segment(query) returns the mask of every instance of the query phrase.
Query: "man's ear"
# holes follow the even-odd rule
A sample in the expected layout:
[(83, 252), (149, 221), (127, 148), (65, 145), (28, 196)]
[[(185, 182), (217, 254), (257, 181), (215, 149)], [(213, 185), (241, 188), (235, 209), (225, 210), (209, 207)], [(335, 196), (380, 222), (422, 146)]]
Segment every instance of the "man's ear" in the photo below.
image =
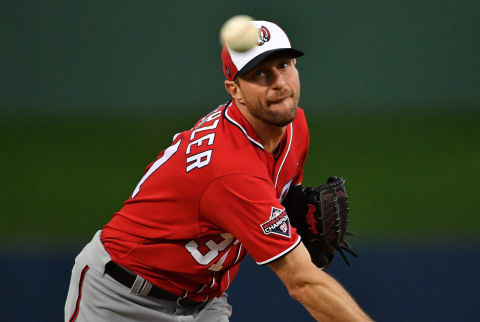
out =
[(242, 102), (243, 101), (239, 86), (236, 82), (227, 80), (225, 80), (224, 84), (227, 92), (234, 100)]

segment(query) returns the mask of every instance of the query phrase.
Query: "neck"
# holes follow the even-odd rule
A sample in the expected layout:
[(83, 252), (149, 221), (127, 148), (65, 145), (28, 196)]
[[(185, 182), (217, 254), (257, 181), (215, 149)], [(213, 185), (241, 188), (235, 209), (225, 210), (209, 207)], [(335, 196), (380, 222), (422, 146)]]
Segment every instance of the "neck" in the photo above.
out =
[(243, 104), (236, 104), (240, 111), (245, 117), (253, 128), (260, 139), (263, 146), (266, 151), (273, 153), (278, 146), (286, 130), (286, 126), (279, 127), (268, 123), (253, 116)]

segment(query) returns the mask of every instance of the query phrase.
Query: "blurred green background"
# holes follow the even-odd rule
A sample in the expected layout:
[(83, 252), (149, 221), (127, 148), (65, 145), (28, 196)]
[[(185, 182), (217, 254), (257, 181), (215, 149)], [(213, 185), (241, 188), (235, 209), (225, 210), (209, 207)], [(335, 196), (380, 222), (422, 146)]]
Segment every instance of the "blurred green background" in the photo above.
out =
[[(23, 254), (25, 249), (53, 252), (66, 247), (74, 253), (104, 225), (132, 192), (147, 165), (168, 145), (175, 133), (190, 128), (195, 121), (228, 98), (223, 87), (218, 32), (225, 20), (238, 13), (276, 22), (286, 30), (294, 46), (304, 51), (306, 55), (298, 60), (302, 86), (301, 107), (305, 109), (310, 127), (311, 147), (305, 170), (305, 185), (321, 184), (332, 174), (347, 178), (352, 218), (351, 226), (358, 236), (353, 243), (378, 246), (404, 245), (410, 250), (419, 249), (412, 244), (422, 240), (425, 245), (471, 245), (478, 253), (480, 237), (479, 183), (480, 179), (480, 61), (480, 2), (471, 1), (250, 1), (111, 1), (16, 1), (6, 0), (0, 7), (0, 140), (1, 147), (0, 270), (12, 261), (1, 256), (9, 252)], [(59, 299), (63, 300), (67, 282), (62, 280)], [(377, 307), (364, 296), (367, 306)], [(445, 254), (459, 253), (448, 249)], [(445, 267), (441, 261), (434, 267)], [(478, 278), (472, 284), (480, 285)]]
[[(478, 142), (480, 136), (479, 115), (464, 113), (406, 115), (395, 113), (391, 115), (346, 116), (342, 115), (309, 117), (311, 136), (311, 152), (306, 166), (304, 183), (308, 185), (323, 183), (330, 174), (338, 174), (347, 178), (352, 214), (352, 228), (363, 239), (385, 238), (398, 241), (414, 238), (466, 238), (479, 240), (478, 188), (480, 153)], [(196, 118), (192, 116), (171, 116), (151, 119), (125, 119), (99, 120), (91, 118), (10, 120), (1, 129), (2, 144), (3, 192), (1, 231), (2, 239), (8, 242), (35, 240), (65, 240), (85, 237), (104, 224), (129, 196), (143, 174), (145, 166), (154, 159), (159, 151), (170, 144), (172, 136), (181, 129), (190, 128)]]

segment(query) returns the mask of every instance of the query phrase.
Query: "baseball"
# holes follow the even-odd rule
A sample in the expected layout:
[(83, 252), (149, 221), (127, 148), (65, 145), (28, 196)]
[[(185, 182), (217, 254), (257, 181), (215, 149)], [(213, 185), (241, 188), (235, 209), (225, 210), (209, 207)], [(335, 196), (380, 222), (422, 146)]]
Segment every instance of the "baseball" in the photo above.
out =
[(257, 29), (249, 22), (253, 20), (251, 17), (244, 15), (238, 15), (231, 18), (225, 22), (221, 29), (220, 34), (221, 43), (228, 46), (233, 50), (239, 52), (244, 52), (249, 50), (254, 47), (257, 41), (258, 35)]

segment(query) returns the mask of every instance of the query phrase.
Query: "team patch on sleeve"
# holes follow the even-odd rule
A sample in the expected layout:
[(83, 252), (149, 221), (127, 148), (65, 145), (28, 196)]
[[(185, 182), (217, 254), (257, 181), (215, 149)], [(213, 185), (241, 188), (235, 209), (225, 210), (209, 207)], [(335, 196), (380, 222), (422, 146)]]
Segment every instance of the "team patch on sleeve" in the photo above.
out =
[(275, 234), (290, 238), (291, 234), (290, 224), (288, 216), (284, 209), (280, 209), (272, 206), (270, 217), (270, 219), (264, 223), (260, 225), (265, 235)]

